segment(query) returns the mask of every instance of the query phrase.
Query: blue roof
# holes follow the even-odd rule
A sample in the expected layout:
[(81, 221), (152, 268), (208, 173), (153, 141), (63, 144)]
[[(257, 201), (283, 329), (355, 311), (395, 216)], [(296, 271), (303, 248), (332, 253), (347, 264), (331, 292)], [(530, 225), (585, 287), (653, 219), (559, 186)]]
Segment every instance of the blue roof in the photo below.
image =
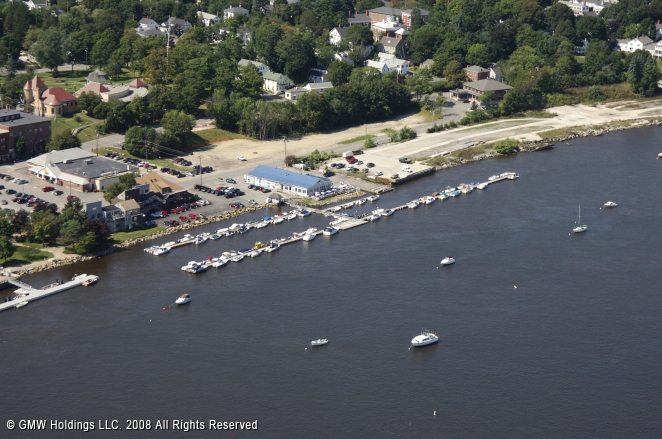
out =
[(311, 188), (319, 182), (330, 184), (332, 183), (328, 178), (312, 176), (307, 174), (300, 174), (293, 171), (262, 165), (258, 165), (255, 169), (248, 174), (257, 178), (271, 180), (286, 185), (290, 185), (305, 188)]

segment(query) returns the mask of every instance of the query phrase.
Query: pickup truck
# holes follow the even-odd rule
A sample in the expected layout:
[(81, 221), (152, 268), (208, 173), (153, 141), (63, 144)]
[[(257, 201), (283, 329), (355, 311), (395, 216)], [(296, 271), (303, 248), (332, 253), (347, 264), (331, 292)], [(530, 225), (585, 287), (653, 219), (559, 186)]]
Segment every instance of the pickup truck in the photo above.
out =
[(406, 158), (400, 158), (399, 161), (401, 163), (408, 164), (412, 164), (412, 161), (410, 159)]

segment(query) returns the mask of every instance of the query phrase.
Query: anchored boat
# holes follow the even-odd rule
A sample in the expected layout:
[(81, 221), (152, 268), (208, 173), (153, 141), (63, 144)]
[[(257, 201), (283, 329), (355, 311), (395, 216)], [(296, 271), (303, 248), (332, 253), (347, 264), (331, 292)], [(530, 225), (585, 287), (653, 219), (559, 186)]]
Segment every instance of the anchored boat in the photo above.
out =
[(420, 335), (413, 337), (411, 342), (412, 346), (417, 347), (425, 346), (431, 344), (438, 342), (439, 338), (434, 332), (427, 330), (423, 330)]

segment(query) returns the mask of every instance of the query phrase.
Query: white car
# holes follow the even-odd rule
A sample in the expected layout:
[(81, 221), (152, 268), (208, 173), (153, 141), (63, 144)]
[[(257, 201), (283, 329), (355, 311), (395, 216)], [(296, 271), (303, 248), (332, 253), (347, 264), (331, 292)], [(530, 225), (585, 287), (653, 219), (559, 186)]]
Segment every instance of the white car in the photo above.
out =
[(191, 177), (195, 176), (195, 174), (193, 172), (189, 171), (184, 174), (185, 175)]
[(373, 175), (378, 176), (380, 176), (384, 174), (382, 173), (384, 172), (378, 171)]
[(242, 155), (238, 155), (237, 158), (241, 161), (246, 161), (246, 158)]
[(160, 212), (155, 212), (150, 215), (153, 218), (162, 218), (164, 215), (159, 211)]
[(248, 203), (252, 205), (259, 204), (253, 199), (249, 199), (248, 202)]

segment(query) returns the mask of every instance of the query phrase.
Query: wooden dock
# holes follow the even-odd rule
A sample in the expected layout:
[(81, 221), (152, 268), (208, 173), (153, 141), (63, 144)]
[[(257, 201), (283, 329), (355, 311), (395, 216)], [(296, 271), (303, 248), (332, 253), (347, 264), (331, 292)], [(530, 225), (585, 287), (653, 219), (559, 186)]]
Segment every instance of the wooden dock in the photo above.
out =
[(28, 295), (22, 297), (18, 297), (11, 301), (0, 303), (0, 312), (15, 307), (18, 303), (29, 302), (67, 290), (82, 285), (84, 281), (98, 279), (98, 276), (94, 275), (86, 275), (84, 276), (61, 284), (49, 286), (42, 289), (35, 288), (23, 282), (13, 279), (8, 280), (8, 282), (28, 292)]

